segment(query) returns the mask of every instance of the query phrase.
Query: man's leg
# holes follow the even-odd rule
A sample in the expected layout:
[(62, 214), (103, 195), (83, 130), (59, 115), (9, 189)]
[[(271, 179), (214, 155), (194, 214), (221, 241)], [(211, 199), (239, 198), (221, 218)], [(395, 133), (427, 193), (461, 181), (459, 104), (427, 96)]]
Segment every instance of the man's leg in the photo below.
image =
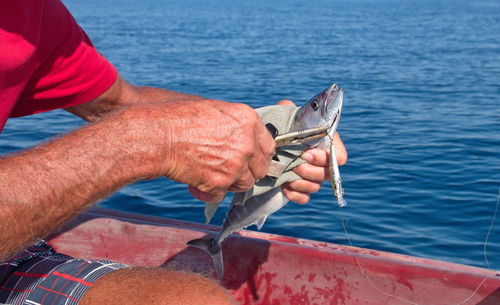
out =
[(56, 252), (43, 241), (21, 251), (12, 258), (0, 264), (0, 304), (65, 305), (106, 305), (110, 304), (125, 305), (129, 304), (138, 305), (145, 305), (149, 304), (162, 305), (172, 304), (181, 305), (201, 304), (206, 305), (232, 305), (236, 304), (230, 294), (213, 281), (194, 274), (162, 269), (142, 268), (130, 268), (125, 265), (105, 260), (94, 260), (76, 259)]
[(145, 305), (149, 304), (162, 305), (233, 305), (237, 304), (232, 296), (223, 288), (218, 284), (212, 280), (190, 273), (160, 269), (140, 268), (125, 268), (107, 274), (95, 282), (93, 287), (88, 290), (79, 304), (84, 305), (101, 305), (105, 304), (134, 305)]

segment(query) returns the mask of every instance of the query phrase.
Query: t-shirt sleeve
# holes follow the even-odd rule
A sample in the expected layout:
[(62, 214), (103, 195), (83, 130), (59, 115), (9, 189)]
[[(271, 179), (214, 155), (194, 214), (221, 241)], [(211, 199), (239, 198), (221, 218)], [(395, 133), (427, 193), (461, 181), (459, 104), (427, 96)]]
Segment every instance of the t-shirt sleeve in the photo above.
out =
[(105, 92), (115, 81), (117, 77), (117, 71), (94, 47), (88, 37), (76, 22), (64, 5), (58, 0), (46, 0), (40, 30), (39, 40), (36, 46), (34, 71), (17, 104), (11, 116), (21, 116), (75, 105), (90, 101)]

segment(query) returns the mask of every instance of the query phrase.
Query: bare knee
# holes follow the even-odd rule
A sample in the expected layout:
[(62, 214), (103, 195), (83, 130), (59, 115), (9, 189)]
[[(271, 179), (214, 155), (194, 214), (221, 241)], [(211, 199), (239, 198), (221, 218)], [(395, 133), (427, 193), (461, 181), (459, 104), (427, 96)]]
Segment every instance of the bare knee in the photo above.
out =
[(143, 268), (130, 268), (119, 270), (108, 274), (99, 279), (95, 284), (85, 295), (80, 305), (112, 304), (129, 305), (145, 304), (168, 305), (236, 305), (234, 299), (227, 291), (214, 281), (194, 274), (168, 270)]

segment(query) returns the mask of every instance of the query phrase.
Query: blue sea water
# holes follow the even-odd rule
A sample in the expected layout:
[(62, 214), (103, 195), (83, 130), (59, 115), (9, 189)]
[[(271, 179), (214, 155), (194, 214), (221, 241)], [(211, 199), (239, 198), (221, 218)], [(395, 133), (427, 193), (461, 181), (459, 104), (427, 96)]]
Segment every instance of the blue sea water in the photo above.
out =
[[(343, 115), (339, 129), (350, 155), (348, 164), (341, 168), (348, 206), (342, 209), (338, 208), (328, 183), (305, 206), (290, 204), (269, 218), (262, 231), (343, 244), (348, 244), (341, 220), (348, 218), (347, 228), (353, 244), (357, 246), (485, 267), (483, 246), (495, 209), (500, 183), (500, 2), (491, 0), (465, 1), (326, 0), (312, 1), (284, 0), (250, 1), (154, 0), (64, 0), (66, 4), (103, 54), (118, 68), (123, 77), (135, 84), (161, 87), (223, 100), (246, 103), (254, 107), (272, 104), (285, 97), (300, 104), (335, 81), (346, 90)], [(128, 186), (99, 204), (110, 208), (199, 222), (203, 221), (203, 205), (188, 194), (185, 186), (161, 178)], [(4, 153), (26, 148), (52, 136), (79, 126), (83, 123), (62, 110), (44, 114), (10, 120), (0, 138), (0, 151)], [(492, 269), (500, 270), (500, 218), (492, 227), (487, 250), (488, 260)], [(224, 216), (224, 207), (212, 222), (220, 225)]]

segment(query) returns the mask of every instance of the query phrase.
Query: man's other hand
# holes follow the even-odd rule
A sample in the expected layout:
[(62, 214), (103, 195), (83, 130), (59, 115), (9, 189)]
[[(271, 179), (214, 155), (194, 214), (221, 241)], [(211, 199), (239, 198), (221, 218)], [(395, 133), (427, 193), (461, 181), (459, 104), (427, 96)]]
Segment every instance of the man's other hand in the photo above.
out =
[[(283, 194), (290, 200), (297, 203), (304, 204), (308, 202), (310, 198), (310, 194), (319, 191), (322, 182), (330, 179), (329, 160), (329, 152), (321, 149), (309, 149), (302, 154), (301, 158), (308, 162), (307, 164), (302, 164), (293, 170), (303, 179), (287, 183), (282, 186)], [(339, 165), (344, 165), (347, 161), (348, 156), (344, 145), (338, 133), (334, 134), (334, 144), (337, 158)], [(277, 104), (296, 106), (293, 102), (289, 100), (282, 100)]]

